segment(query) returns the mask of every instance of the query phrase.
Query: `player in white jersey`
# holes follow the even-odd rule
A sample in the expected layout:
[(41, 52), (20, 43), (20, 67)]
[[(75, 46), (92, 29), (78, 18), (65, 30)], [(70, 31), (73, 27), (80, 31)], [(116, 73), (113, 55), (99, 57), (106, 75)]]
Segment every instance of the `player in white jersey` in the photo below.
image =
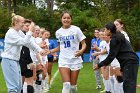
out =
[[(82, 32), (79, 27), (72, 25), (71, 24), (72, 17), (69, 12), (65, 11), (66, 12), (63, 12), (61, 16), (61, 20), (63, 25), (61, 28), (56, 31), (56, 38), (57, 38), (59, 43), (58, 47), (49, 51), (48, 52), (48, 53), (52, 52), (53, 53), (57, 51), (60, 51), (59, 59), (58, 61), (59, 69), (63, 83), (63, 86), (62, 93), (70, 93), (71, 90), (71, 93), (77, 93), (77, 83), (78, 75), (80, 70), (83, 66), (82, 65), (83, 60), (82, 60), (81, 56), (86, 48), (86, 44), (84, 39), (86, 38), (84, 34)], [(79, 51), (79, 45), (81, 43), (82, 47)]]
[[(107, 52), (107, 48), (108, 46), (106, 41), (104, 40), (106, 40), (105, 37), (105, 33), (102, 31), (99, 32), (99, 37), (101, 41), (99, 46), (98, 51), (93, 53), (93, 56), (95, 56), (99, 55), (99, 62), (103, 61), (107, 56), (108, 55)], [(105, 66), (107, 67), (101, 67), (102, 77), (103, 75), (103, 81), (105, 88), (106, 89), (100, 92), (112, 93), (109, 91), (111, 91), (110, 88), (109, 74), (109, 66)]]
[[(43, 67), (43, 72), (42, 85), (44, 93), (46, 90), (47, 92), (48, 86), (48, 74), (47, 70), (48, 66), (48, 56), (46, 55), (47, 56), (42, 56), (42, 61), (44, 66)], [(37, 44), (39, 44), (42, 48), (43, 49), (49, 49), (49, 42), (47, 38), (47, 33), (49, 33), (45, 30), (41, 32), (42, 36), (41, 34), (42, 38), (37, 38), (36, 40)], [(44, 47), (44, 45), (45, 45), (45, 46)]]
[[(115, 70), (113, 69), (120, 67), (120, 64), (116, 58), (112, 61), (112, 62), (109, 69), (110, 73), (109, 72), (109, 77), (110, 85), (111, 93), (122, 93), (120, 92), (121, 90), (120, 85), (117, 80), (115, 76)], [(110, 45), (110, 36), (107, 36), (106, 34), (106, 40), (107, 44), (106, 48), (109, 55)]]
[[(46, 75), (45, 69), (45, 65), (47, 61), (47, 56), (45, 55), (46, 56), (41, 56), (40, 54), (35, 51), (31, 50), (30, 54), (33, 61), (36, 65), (36, 69), (35, 67), (34, 72), (35, 87), (35, 93), (39, 93), (44, 90), (42, 90), (43, 88), (43, 84), (42, 80), (45, 79)], [(44, 47), (48, 46), (47, 45), (46, 43), (42, 43), (42, 38), (38, 37), (39, 35), (40, 27), (38, 26), (35, 27), (35, 32), (33, 34), (32, 40), (37, 44), (43, 49), (46, 49)]]
[(5, 41), (4, 52), (1, 54), (2, 58), (2, 63), (1, 63), (4, 76), (4, 78), (5, 78), (8, 91), (8, 93), (20, 93), (21, 91), (22, 86), (21, 77), (21, 73), (19, 63), (19, 61), (21, 49), (23, 45), (28, 47), (29, 48), (33, 49), (41, 53), (42, 54), (46, 53), (44, 52), (46, 51), (42, 51), (42, 49), (37, 46), (37, 45), (30, 41), (31, 36), (33, 31), (34, 31), (34, 25), (32, 22), (29, 28), (29, 32), (26, 35), (21, 31), (24, 24), (24, 18), (18, 15), (14, 15), (12, 18), (12, 26), (8, 31), (5, 36), (5, 40), (4, 43)]

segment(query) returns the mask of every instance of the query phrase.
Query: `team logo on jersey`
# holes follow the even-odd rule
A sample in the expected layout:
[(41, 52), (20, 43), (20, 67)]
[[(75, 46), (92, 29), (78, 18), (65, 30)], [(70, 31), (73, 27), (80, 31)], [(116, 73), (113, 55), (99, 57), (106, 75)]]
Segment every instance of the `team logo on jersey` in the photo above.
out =
[(67, 36), (63, 36), (59, 37), (59, 40), (62, 41), (67, 41), (74, 40), (74, 35), (71, 35)]

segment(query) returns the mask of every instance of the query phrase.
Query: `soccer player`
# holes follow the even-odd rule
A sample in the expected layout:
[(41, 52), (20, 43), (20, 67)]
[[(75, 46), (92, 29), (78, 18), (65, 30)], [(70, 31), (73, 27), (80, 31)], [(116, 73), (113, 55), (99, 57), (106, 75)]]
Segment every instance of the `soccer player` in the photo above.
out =
[(23, 45), (33, 49), (41, 53), (41, 54), (45, 54), (45, 51), (44, 51), (40, 48), (39, 47), (34, 45), (30, 40), (30, 39), (32, 35), (33, 30), (34, 32), (34, 25), (32, 22), (29, 28), (29, 30), (26, 35), (21, 31), (24, 24), (24, 20), (26, 20), (21, 16), (17, 15), (13, 15), (12, 20), (12, 27), (10, 28), (9, 29), (5, 36), (5, 40), (3, 41), (5, 42), (4, 51), (1, 55), (2, 57), (2, 61), (1, 66), (2, 64), (2, 69), (6, 83), (8, 91), (8, 93), (20, 93), (22, 88), (21, 72), (19, 63), (20, 55), (21, 50)]
[[(83, 67), (82, 64), (83, 61), (82, 60), (81, 56), (86, 48), (86, 44), (84, 39), (86, 38), (84, 34), (82, 32), (79, 27), (72, 25), (71, 26), (72, 17), (70, 13), (66, 11), (62, 13), (61, 17), (61, 21), (63, 25), (61, 28), (56, 31), (56, 38), (57, 38), (59, 43), (58, 47), (49, 51), (48, 52), (48, 53), (52, 53), (56, 52), (60, 50), (59, 60), (58, 61), (59, 69), (63, 83), (63, 86), (62, 93), (70, 93), (71, 90), (71, 93), (77, 93), (77, 81), (80, 69)], [(81, 43), (82, 47), (79, 51), (79, 45)]]
[[(53, 62), (56, 61), (57, 57), (56, 59), (57, 54), (55, 53), (51, 54), (49, 54), (48, 57), (48, 69), (47, 67), (48, 75), (48, 85), (50, 85), (51, 78), (51, 74), (52, 70)], [(56, 48), (56, 46), (54, 42), (54, 41), (49, 39), (50, 37), (51, 36), (49, 31), (46, 31), (47, 37), (49, 41), (49, 50)]]
[[(43, 58), (43, 56), (42, 56), (37, 52), (33, 50), (30, 50), (30, 55), (32, 59), (36, 66), (37, 67), (33, 69), (35, 70), (32, 71), (34, 71), (33, 75), (35, 82), (35, 86), (34, 84), (35, 89), (35, 93), (41, 93), (39, 92), (43, 91), (43, 84), (42, 80), (45, 76), (44, 72), (43, 74), (44, 68), (45, 67), (43, 63), (44, 63)], [(41, 43), (42, 39), (42, 38), (39, 37), (40, 27), (36, 25), (35, 28), (35, 32), (34, 32), (32, 37), (31, 40), (40, 46), (40, 48), (44, 47), (47, 45), (45, 43)]]
[[(99, 63), (104, 60), (107, 56), (108, 52), (107, 54), (107, 46), (108, 48), (107, 43), (105, 40), (107, 40), (105, 38), (105, 34), (103, 30), (100, 30), (99, 35), (99, 37), (101, 41), (99, 45), (98, 50), (95, 52), (91, 54), (94, 56), (99, 56)], [(103, 91), (100, 92), (104, 92), (107, 91), (105, 92), (110, 93), (110, 87), (109, 74), (109, 66), (105, 66), (107, 67), (101, 67), (102, 77), (103, 75), (103, 81), (105, 88), (105, 90)]]
[(135, 52), (133, 50), (129, 41), (125, 39), (124, 35), (119, 32), (116, 31), (116, 25), (115, 27), (114, 23), (109, 23), (105, 25), (105, 32), (107, 35), (111, 35), (110, 48), (109, 54), (105, 60), (104, 60), (100, 63), (95, 66), (94, 69), (95, 70), (99, 69), (100, 67), (109, 65), (113, 60), (115, 58), (119, 61), (121, 68), (121, 70), (123, 74), (123, 87), (124, 93), (136, 93), (136, 85), (137, 75), (139, 64), (139, 59)]
[[(20, 58), (19, 63), (21, 68), (21, 72), (23, 85), (23, 93), (34, 93), (33, 82), (33, 77), (32, 79), (33, 73), (33, 71), (34, 65), (30, 56), (30, 53), (29, 48), (28, 48), (25, 46), (23, 46), (20, 54)], [(22, 30), (25, 35), (29, 30), (29, 27), (31, 23), (31, 21), (27, 19), (25, 19), (24, 25)], [(30, 69), (28, 69), (28, 66), (30, 66)]]
[[(47, 71), (48, 65), (48, 56), (46, 55), (47, 56), (42, 56), (42, 61), (44, 66), (43, 69), (43, 75), (42, 79), (43, 83), (42, 84), (44, 92), (45, 90), (46, 92), (48, 88), (47, 84), (48, 86), (48, 75)], [(42, 33), (42, 38), (37, 38), (36, 40), (37, 44), (41, 45), (41, 48), (44, 49), (49, 49), (49, 42), (47, 37), (48, 33), (45, 29), (44, 31), (40, 32)], [(43, 43), (43, 47), (42, 45)], [(44, 45), (45, 45), (45, 46), (44, 47)]]

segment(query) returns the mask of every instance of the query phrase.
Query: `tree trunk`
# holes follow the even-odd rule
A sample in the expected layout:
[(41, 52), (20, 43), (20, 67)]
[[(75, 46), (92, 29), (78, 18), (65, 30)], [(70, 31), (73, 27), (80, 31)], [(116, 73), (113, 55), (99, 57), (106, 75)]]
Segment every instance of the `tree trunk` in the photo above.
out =
[(45, 1), (47, 4), (47, 8), (50, 15), (51, 15), (53, 10), (54, 0), (45, 0)]
[(13, 0), (13, 8), (15, 14), (16, 12), (16, 0)]
[(35, 5), (35, 0), (33, 0), (33, 4)]
[(8, 13), (10, 17), (11, 15), (11, 0), (8, 0)]

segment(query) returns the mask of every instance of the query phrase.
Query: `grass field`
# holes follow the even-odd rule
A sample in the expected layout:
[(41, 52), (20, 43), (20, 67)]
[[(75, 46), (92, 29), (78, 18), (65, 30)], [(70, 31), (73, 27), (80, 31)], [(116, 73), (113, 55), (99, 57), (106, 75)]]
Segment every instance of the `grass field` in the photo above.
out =
[[(78, 86), (78, 93), (100, 93), (100, 91), (95, 89), (96, 85), (94, 74), (92, 68), (92, 63), (83, 63), (84, 67), (85, 68), (81, 69), (79, 76), (78, 83), (77, 82)], [(51, 87), (49, 92), (47, 93), (61, 93), (62, 85), (62, 83), (61, 78), (59, 73), (54, 80)], [(0, 69), (0, 93), (6, 93), (6, 87), (5, 83), (1, 69), (1, 66)], [(53, 74), (57, 71), (58, 67), (57, 68), (57, 63), (55, 63), (53, 67)], [(140, 74), (138, 74), (138, 84), (140, 84)], [(140, 93), (140, 88), (137, 88), (137, 93)], [(140, 70), (139, 71), (140, 73)]]

